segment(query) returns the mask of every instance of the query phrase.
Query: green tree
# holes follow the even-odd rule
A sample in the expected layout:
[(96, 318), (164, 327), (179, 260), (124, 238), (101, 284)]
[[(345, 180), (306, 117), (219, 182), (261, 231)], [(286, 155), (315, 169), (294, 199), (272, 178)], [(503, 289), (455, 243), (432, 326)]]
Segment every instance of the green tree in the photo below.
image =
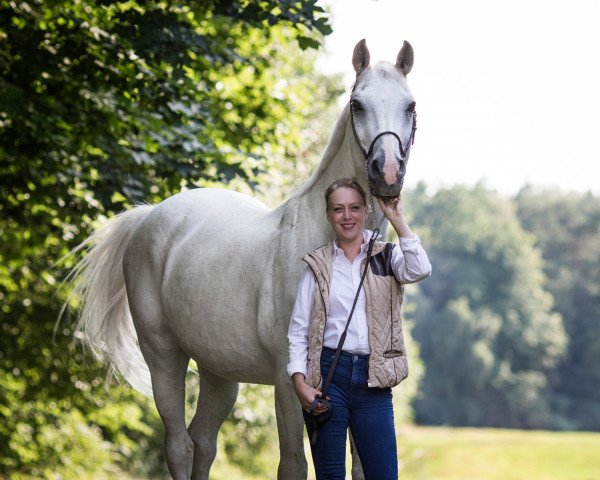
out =
[[(172, 192), (193, 179), (226, 181), (237, 175), (247, 178), (260, 166), (265, 153), (264, 145), (278, 141), (283, 132), (277, 128), (292, 113), (287, 96), (268, 70), (273, 61), (280, 60), (287, 39), (296, 37), (308, 46), (315, 44), (309, 29), (327, 33), (331, 31), (314, 2), (168, 2), (34, 2), (2, 2), (0, 9), (0, 99), (0, 171), (4, 179), (2, 197), (26, 195), (55, 200), (59, 195), (65, 203), (73, 186), (95, 193), (94, 198), (106, 209), (120, 209), (127, 202), (146, 200), (151, 186), (157, 185)], [(94, 211), (96, 207), (80, 200), (78, 207)], [(40, 172), (54, 174), (41, 183)]]
[(561, 313), (569, 339), (569, 348), (554, 377), (552, 387), (555, 411), (565, 429), (600, 430), (600, 198), (589, 193), (585, 194), (567, 193), (551, 190), (536, 191), (533, 187), (525, 187), (516, 196), (517, 212), (525, 229), (535, 235), (537, 246), (541, 249), (544, 261), (544, 270), (548, 280), (548, 288), (555, 300), (556, 310)]
[(422, 235), (433, 265), (433, 277), (422, 283), (415, 313), (414, 337), (420, 344), (426, 371), (415, 406), (418, 422), (438, 424), (538, 428), (554, 427), (551, 409), (549, 378), (566, 348), (566, 338), (560, 315), (552, 312), (552, 299), (545, 288), (539, 253), (534, 249), (532, 237), (522, 230), (511, 202), (479, 186), (473, 188), (457, 187), (439, 190), (435, 195), (427, 195), (424, 184), (410, 195), (410, 209), (414, 214), (413, 225)]
[(330, 104), (335, 94), (334, 82), (313, 73), (314, 53), (300, 51), (297, 46), (316, 47), (319, 36), (331, 31), (317, 2), (266, 1), (148, 2), (86, 1), (77, 2), (36, 0), (21, 2), (0, 1), (0, 306), (0, 474), (18, 478), (49, 477), (53, 474), (81, 478), (122, 478), (126, 469), (153, 478), (162, 474), (162, 427), (151, 402), (124, 386), (104, 390), (105, 369), (93, 362), (73, 345), (69, 318), (54, 332), (55, 322), (64, 294), (55, 294), (61, 277), (55, 263), (89, 234), (96, 220), (135, 202), (160, 200), (182, 189), (240, 178), (251, 184), (273, 159), (266, 159), (273, 151), (282, 158), (310, 148), (301, 133), (307, 122)]

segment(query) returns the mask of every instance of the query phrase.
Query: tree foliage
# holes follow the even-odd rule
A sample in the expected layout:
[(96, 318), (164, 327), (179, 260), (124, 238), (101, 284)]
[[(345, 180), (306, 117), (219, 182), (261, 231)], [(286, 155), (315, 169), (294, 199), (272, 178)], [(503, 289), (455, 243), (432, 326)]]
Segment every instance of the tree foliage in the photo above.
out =
[(422, 186), (410, 197), (415, 229), (423, 234), (434, 269), (432, 277), (422, 285), (415, 315), (414, 337), (420, 344), (426, 371), (421, 387), (421, 396), (416, 403), (417, 420), (426, 423), (458, 425), (546, 428), (554, 426), (551, 410), (549, 377), (565, 351), (567, 340), (560, 315), (552, 311), (552, 298), (546, 290), (539, 254), (533, 247), (533, 239), (523, 231), (510, 202), (480, 187), (470, 189), (459, 187), (441, 190), (429, 197)]
[[(28, 1), (20, 2), (0, 1), (0, 286), (0, 418), (0, 474), (18, 478), (39, 478), (53, 474), (84, 478), (125, 477), (128, 468), (138, 475), (155, 478), (165, 472), (162, 456), (162, 427), (152, 403), (126, 387), (104, 388), (105, 368), (94, 363), (73, 344), (69, 317), (54, 331), (55, 323), (64, 295), (57, 292), (61, 277), (58, 260), (89, 235), (98, 217), (108, 216), (135, 202), (158, 201), (184, 188), (241, 178), (250, 184), (275, 155), (283, 157), (311, 148), (302, 134), (306, 124), (334, 100), (336, 83), (313, 72), (314, 54), (297, 47), (316, 47), (320, 35), (330, 32), (323, 11), (313, 2), (269, 1), (138, 2), (134, 1)], [(90, 446), (84, 459), (80, 448)]]
[(552, 391), (556, 416), (562, 423), (562, 428), (600, 430), (600, 199), (591, 194), (567, 194), (551, 190), (537, 191), (530, 186), (521, 190), (515, 200), (518, 208), (517, 212), (525, 229), (535, 235), (537, 245), (541, 249), (544, 261), (544, 271), (548, 279), (548, 289), (555, 299), (556, 309), (562, 315), (567, 333), (570, 339), (568, 351), (553, 377)]
[[(165, 472), (162, 450), (162, 425), (151, 402), (124, 386), (104, 388), (105, 370), (74, 346), (69, 317), (55, 330), (55, 321), (64, 296), (57, 288), (62, 277), (56, 261), (88, 236), (96, 221), (136, 202), (156, 202), (184, 188), (224, 184), (256, 193), (273, 206), (311, 170), (334, 122), (329, 109), (339, 92), (336, 82), (314, 72), (314, 52), (300, 49), (318, 46), (319, 36), (330, 31), (325, 15), (315, 1), (126, 1), (0, 1), (0, 341), (0, 475), (12, 478), (126, 478), (131, 471), (137, 477), (160, 478)], [(395, 399), (405, 405), (418, 387), (417, 422), (471, 425), (600, 429), (599, 390), (600, 204), (597, 197), (525, 190), (512, 202), (482, 188), (449, 188), (430, 196), (422, 185), (408, 196), (415, 230), (421, 235), (434, 264), (434, 276), (413, 289), (405, 310), (415, 338), (426, 370), (419, 387), (421, 362), (412, 362), (411, 380)], [(268, 386), (246, 386), (218, 441), (223, 452), (237, 467), (262, 477), (270, 466), (252, 457), (277, 442)]]
[[(123, 203), (144, 201), (151, 186), (159, 183), (170, 192), (179, 190), (181, 184), (196, 179), (228, 180), (237, 175), (247, 178), (261, 165), (265, 144), (274, 143), (280, 133), (276, 127), (289, 116), (288, 97), (275, 82), (269, 69), (273, 62), (281, 61), (286, 39), (296, 37), (311, 47), (316, 41), (310, 31), (331, 31), (315, 2), (115, 2), (40, 2), (3, 2), (0, 14), (2, 49), (0, 56), (0, 150), (3, 198), (32, 194), (49, 204), (58, 197), (66, 202), (74, 185), (91, 193), (106, 210), (122, 208)], [(96, 208), (79, 201), (79, 209)], [(45, 172), (52, 172), (52, 178), (43, 177)], [(288, 24), (284, 34), (280, 25)]]

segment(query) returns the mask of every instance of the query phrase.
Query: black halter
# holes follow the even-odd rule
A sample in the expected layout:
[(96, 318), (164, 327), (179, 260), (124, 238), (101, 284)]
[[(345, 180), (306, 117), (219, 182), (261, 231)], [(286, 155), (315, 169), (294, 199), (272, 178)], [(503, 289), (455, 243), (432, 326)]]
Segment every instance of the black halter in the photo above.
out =
[[(369, 172), (374, 146), (377, 140), (384, 135), (392, 135), (398, 140), (401, 162), (406, 159), (409, 149), (413, 145), (417, 128), (417, 116), (416, 111), (412, 111), (412, 125), (411, 132), (406, 145), (406, 149), (403, 147), (402, 142), (398, 134), (392, 131), (384, 131), (376, 135), (369, 147), (368, 151), (365, 150), (361, 143), (356, 130), (352, 105), (350, 105), (350, 116), (353, 134), (357, 144), (361, 151), (364, 157), (364, 162), (367, 178), (369, 177)], [(371, 210), (374, 215), (375, 209), (374, 194), (371, 186), (369, 183)], [(378, 222), (373, 221), (373, 222), (377, 229), (383, 222), (386, 216), (382, 215)], [(354, 93), (355, 84), (352, 89)]]
[(374, 147), (377, 140), (384, 135), (393, 135), (398, 141), (401, 160), (405, 160), (406, 157), (411, 145), (413, 145), (417, 128), (417, 116), (416, 111), (412, 111), (412, 126), (410, 135), (405, 149), (399, 136), (399, 135), (392, 131), (385, 131), (377, 134), (371, 143), (368, 151), (365, 150), (361, 143), (356, 131), (352, 106), (350, 104), (350, 115), (352, 128), (355, 139), (365, 159), (365, 165), (368, 169), (371, 161)]

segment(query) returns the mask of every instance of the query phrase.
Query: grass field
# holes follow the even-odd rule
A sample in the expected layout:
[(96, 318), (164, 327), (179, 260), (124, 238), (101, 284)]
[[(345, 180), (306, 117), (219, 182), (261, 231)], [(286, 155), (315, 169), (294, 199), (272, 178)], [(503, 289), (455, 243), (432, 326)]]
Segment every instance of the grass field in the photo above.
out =
[[(400, 473), (400, 480), (600, 480), (600, 433), (529, 431), (496, 429), (446, 428), (422, 427), (405, 427), (399, 431), (398, 442)], [(273, 462), (272, 474), (259, 476), (246, 476), (232, 466), (216, 465), (211, 478), (222, 480), (238, 479), (242, 480), (275, 479), (279, 452), (275, 448), (268, 459)], [(309, 469), (309, 480), (315, 480), (311, 465)], [(310, 464), (310, 455), (307, 447), (307, 456)]]
[(600, 480), (600, 433), (528, 431), (516, 430), (412, 427), (401, 430), (398, 440), (400, 461), (400, 478), (408, 480), (463, 480), (467, 479), (482, 480)]

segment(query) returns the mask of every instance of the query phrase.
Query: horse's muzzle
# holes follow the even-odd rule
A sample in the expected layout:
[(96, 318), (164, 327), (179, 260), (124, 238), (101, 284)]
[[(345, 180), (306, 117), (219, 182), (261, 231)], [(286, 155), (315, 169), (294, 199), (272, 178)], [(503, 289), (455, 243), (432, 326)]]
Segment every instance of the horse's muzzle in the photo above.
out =
[(374, 195), (383, 199), (392, 199), (398, 197), (402, 189), (406, 170), (406, 164), (404, 160), (378, 158), (376, 157), (371, 160), (368, 172), (368, 177), (370, 189)]

